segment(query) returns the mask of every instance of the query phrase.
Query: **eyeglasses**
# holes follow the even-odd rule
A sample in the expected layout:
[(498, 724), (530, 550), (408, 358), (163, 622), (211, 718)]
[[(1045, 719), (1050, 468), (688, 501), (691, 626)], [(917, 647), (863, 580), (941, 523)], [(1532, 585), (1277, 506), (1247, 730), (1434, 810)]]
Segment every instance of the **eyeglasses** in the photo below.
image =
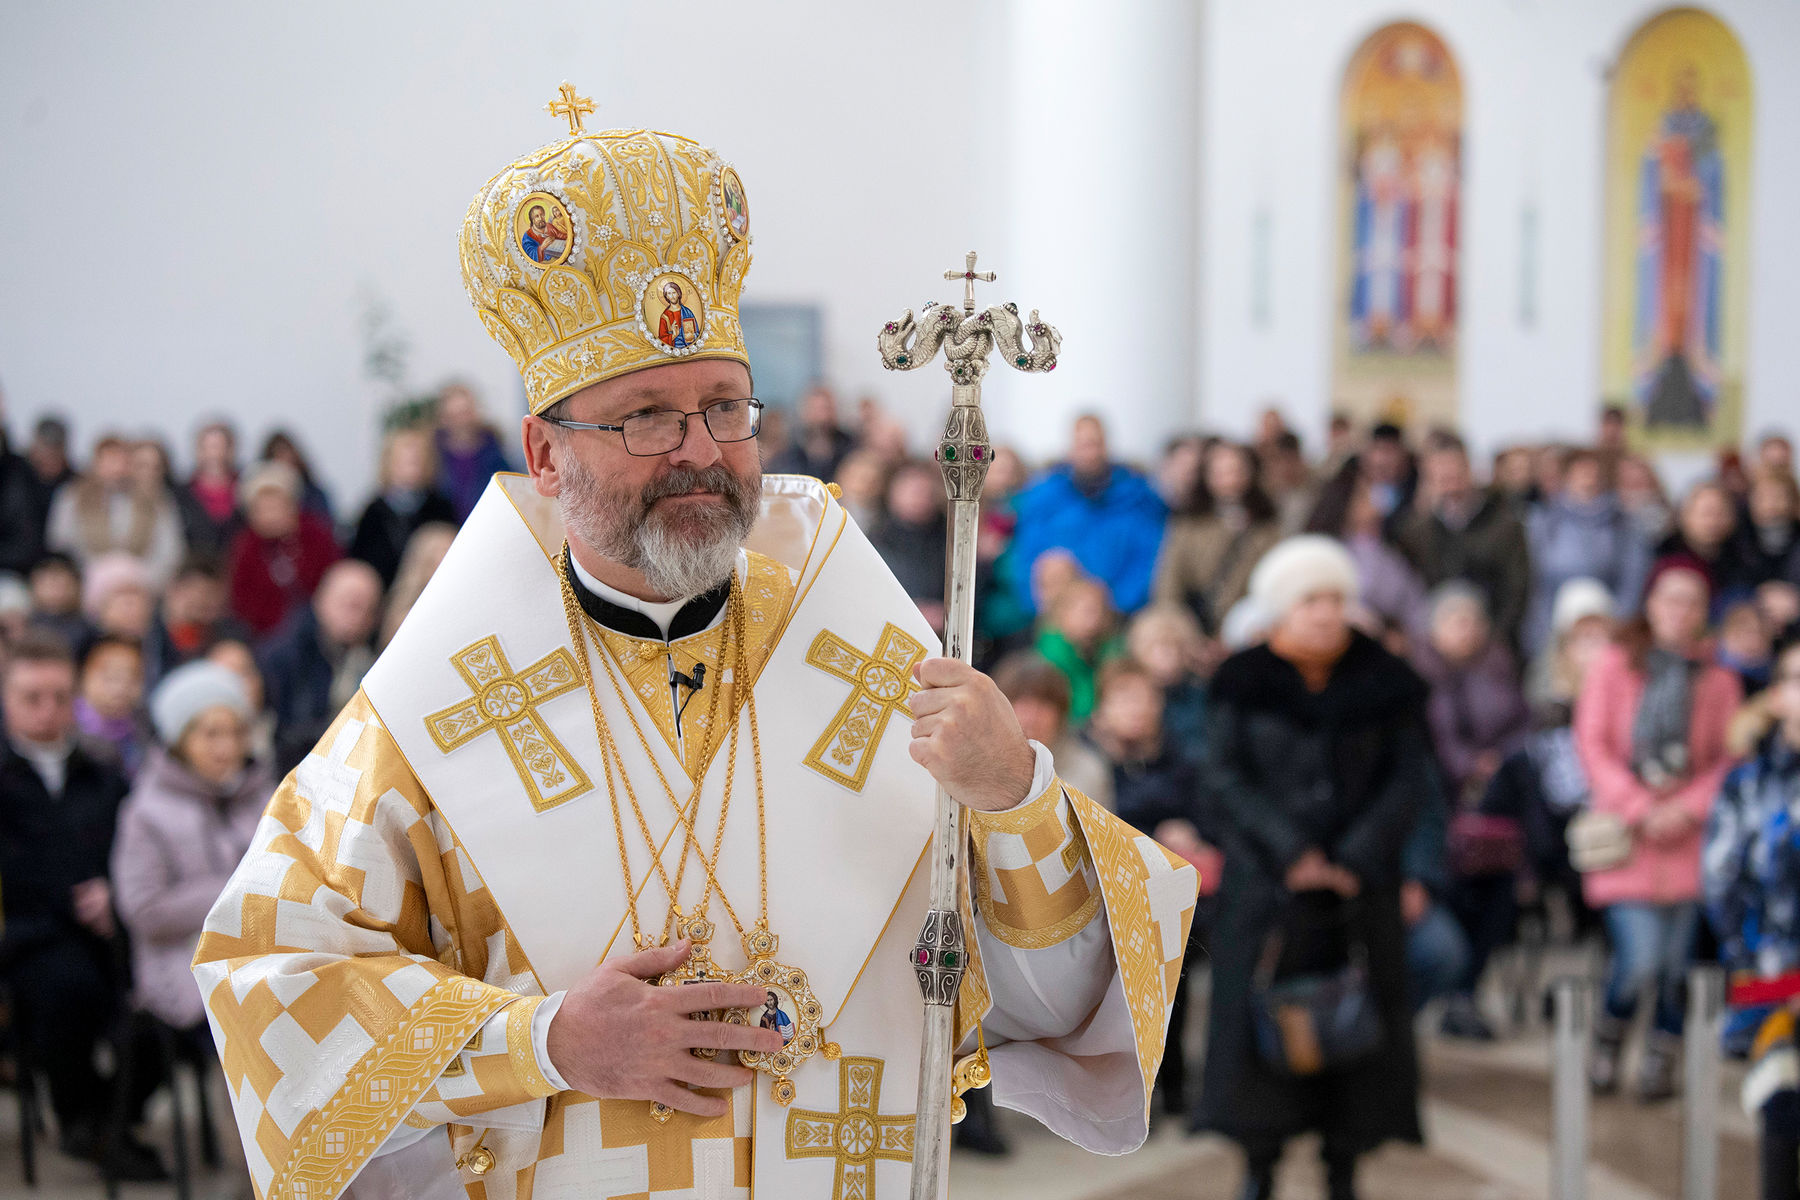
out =
[(565, 429), (617, 432), (621, 434), (625, 450), (635, 456), (657, 456), (672, 452), (685, 442), (689, 418), (701, 417), (713, 441), (723, 444), (745, 441), (758, 436), (764, 403), (754, 398), (717, 400), (697, 412), (662, 409), (635, 414), (625, 418), (618, 424), (593, 423), (546, 417), (541, 418)]

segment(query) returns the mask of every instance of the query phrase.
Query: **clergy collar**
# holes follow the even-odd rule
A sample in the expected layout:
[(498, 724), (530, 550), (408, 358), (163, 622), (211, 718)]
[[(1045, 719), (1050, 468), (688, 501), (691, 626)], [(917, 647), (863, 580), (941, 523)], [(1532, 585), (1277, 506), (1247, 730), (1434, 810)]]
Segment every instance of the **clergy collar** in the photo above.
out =
[(684, 600), (650, 602), (630, 595), (606, 584), (586, 570), (565, 549), (564, 568), (574, 587), (577, 599), (589, 617), (610, 630), (637, 639), (670, 642), (708, 630), (722, 618), (730, 584), (729, 578), (708, 591)]

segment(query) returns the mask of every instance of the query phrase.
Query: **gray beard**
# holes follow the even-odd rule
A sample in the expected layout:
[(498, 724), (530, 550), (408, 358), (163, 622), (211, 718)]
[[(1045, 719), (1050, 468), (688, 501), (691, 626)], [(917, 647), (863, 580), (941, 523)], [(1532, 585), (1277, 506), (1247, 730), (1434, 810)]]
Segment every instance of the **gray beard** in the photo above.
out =
[[(702, 470), (675, 468), (634, 495), (623, 489), (607, 489), (570, 454), (561, 465), (563, 477), (559, 499), (565, 527), (603, 557), (642, 574), (652, 593), (680, 600), (708, 591), (729, 577), (736, 567), (738, 553), (760, 510), (761, 473), (746, 481), (719, 464)], [(727, 501), (723, 511), (714, 508), (702, 513), (680, 513), (654, 507), (658, 499), (691, 491), (697, 486), (717, 491)]]

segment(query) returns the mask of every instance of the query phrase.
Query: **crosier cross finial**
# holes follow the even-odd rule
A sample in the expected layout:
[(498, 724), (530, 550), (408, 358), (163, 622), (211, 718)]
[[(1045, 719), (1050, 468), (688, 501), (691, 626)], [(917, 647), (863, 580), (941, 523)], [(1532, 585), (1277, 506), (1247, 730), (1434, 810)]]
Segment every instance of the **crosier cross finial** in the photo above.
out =
[(962, 280), (965, 285), (965, 295), (963, 305), (964, 312), (971, 314), (975, 311), (975, 298), (974, 285), (976, 281), (993, 282), (998, 278), (995, 272), (975, 272), (977, 253), (972, 250), (966, 254), (966, 265), (963, 271), (949, 270), (944, 273), (945, 280)]

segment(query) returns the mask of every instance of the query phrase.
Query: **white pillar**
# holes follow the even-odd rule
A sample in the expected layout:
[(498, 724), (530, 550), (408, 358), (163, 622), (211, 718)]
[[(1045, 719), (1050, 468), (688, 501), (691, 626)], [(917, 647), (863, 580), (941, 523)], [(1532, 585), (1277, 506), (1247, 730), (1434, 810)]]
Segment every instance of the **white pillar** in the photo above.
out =
[(998, 34), (1005, 48), (1006, 80), (988, 91), (1005, 107), (994, 152), (1003, 159), (1004, 230), (1000, 251), (981, 263), (1000, 272), (1000, 282), (978, 290), (1040, 312), (1065, 336), (1058, 366), (1049, 377), (1024, 379), (997, 361), (986, 379), (994, 436), (1038, 460), (1065, 451), (1072, 417), (1091, 408), (1104, 414), (1117, 453), (1142, 460), (1154, 454), (1166, 436), (1192, 423), (1195, 378), (1200, 6), (1193, 0), (1011, 0)]

